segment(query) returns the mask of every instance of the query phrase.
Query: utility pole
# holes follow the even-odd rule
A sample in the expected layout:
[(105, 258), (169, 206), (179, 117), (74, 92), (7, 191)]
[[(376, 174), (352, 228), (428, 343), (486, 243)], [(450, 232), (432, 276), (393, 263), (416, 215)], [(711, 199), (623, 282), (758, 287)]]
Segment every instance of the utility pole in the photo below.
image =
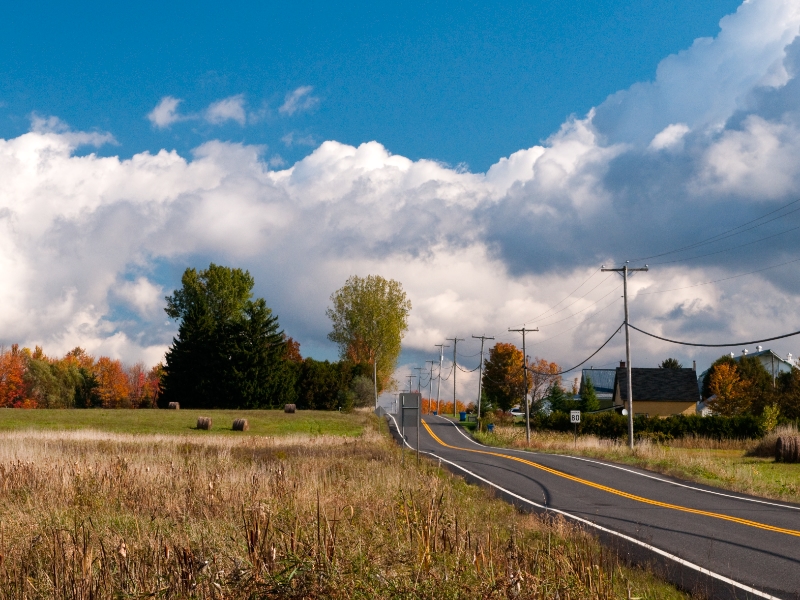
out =
[(538, 327), (534, 329), (528, 329), (524, 326), (520, 329), (508, 329), (509, 332), (521, 332), (523, 341), (523, 360), (524, 382), (525, 390), (523, 400), (525, 405), (526, 423), (526, 441), (527, 445), (530, 445), (530, 406), (528, 400), (528, 381), (527, 372), (528, 370), (526, 348), (526, 332), (539, 332)]
[(437, 387), (437, 414), (441, 414), (440, 407), (440, 400), (441, 378), (441, 374), (443, 359), (443, 348), (449, 348), (449, 345), (437, 344), (435, 346), (440, 348), (440, 356)]
[(432, 377), (433, 365), (437, 362), (434, 360), (430, 360), (425, 362), (430, 364), (429, 383), (429, 413), (432, 412)]
[(645, 272), (649, 270), (647, 265), (643, 268), (632, 269), (628, 267), (628, 260), (622, 268), (606, 268), (603, 264), (600, 271), (607, 272), (619, 272), (623, 275), (624, 301), (624, 319), (626, 343), (626, 357), (628, 408), (628, 440), (630, 449), (634, 449), (633, 408), (632, 379), (631, 352), (629, 330), (629, 316), (627, 292), (627, 286), (628, 274), (631, 272)]
[(421, 373), (423, 369), (423, 367), (414, 367), (413, 370), (417, 370), (418, 372), (418, 386), (417, 390), (420, 394), (421, 392)]
[(457, 418), (457, 411), (456, 388), (456, 382), (457, 360), (457, 342), (466, 340), (459, 338), (446, 338), (447, 341), (454, 341), (453, 368), (453, 381), (454, 391), (453, 395), (454, 401), (454, 418)]
[(488, 337), (484, 335), (478, 336), (473, 335), (472, 338), (481, 340), (480, 362), (479, 369), (479, 390), (477, 407), (478, 409), (478, 419), (480, 419), (481, 411), (482, 387), (482, 376), (484, 344), (485, 340), (494, 340), (494, 337)]
[(409, 380), (409, 392), (410, 394), (413, 390), (412, 385), (413, 378), (413, 374), (408, 376)]

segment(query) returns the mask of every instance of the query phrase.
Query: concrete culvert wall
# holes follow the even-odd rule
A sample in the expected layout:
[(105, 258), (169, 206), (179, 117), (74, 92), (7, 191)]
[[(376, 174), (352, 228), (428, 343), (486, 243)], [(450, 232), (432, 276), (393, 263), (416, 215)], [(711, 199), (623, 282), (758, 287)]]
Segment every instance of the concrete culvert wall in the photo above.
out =
[(208, 430), (212, 429), (212, 419), (208, 417), (201, 417), (203, 416), (197, 418), (197, 429)]
[(800, 462), (800, 437), (796, 436), (780, 436), (776, 442), (775, 449), (776, 461), (793, 463)]
[(247, 419), (240, 418), (233, 421), (232, 429), (235, 431), (249, 431), (249, 424)]
[(287, 413), (295, 413), (296, 411), (296, 405), (294, 404), (286, 404), (284, 408), (284, 412)]

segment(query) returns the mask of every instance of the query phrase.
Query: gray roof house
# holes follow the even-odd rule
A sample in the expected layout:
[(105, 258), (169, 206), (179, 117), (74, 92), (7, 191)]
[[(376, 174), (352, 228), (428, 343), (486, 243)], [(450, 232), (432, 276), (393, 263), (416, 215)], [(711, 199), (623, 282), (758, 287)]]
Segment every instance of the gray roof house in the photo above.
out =
[[(696, 381), (696, 371), (691, 368), (672, 369), (666, 368), (632, 368), (633, 404), (634, 414), (643, 414), (663, 417), (679, 414), (695, 414), (700, 396)], [(616, 369), (614, 388), (614, 407), (621, 410), (628, 402), (627, 370), (622, 366)]]

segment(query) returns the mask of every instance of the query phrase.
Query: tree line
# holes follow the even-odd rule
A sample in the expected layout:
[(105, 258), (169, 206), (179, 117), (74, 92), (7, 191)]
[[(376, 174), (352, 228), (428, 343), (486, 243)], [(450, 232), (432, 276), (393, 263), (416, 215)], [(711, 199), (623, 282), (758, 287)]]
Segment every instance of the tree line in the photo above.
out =
[(0, 407), (11, 408), (154, 408), (159, 401), (161, 377), (163, 373), (161, 364), (149, 369), (142, 362), (127, 367), (120, 361), (104, 356), (96, 359), (79, 346), (60, 358), (46, 356), (42, 348), (37, 345), (33, 351), (14, 344), (11, 348), (0, 351)]
[(177, 402), (184, 408), (221, 408), (241, 409), (276, 408), (295, 403), (301, 409), (342, 410), (371, 405), (379, 393), (395, 385), (392, 376), (397, 363), (411, 305), (399, 283), (376, 275), (351, 277), (332, 296), (327, 314), (333, 325), (329, 338), (339, 346), (339, 361), (322, 361), (302, 357), (299, 344), (281, 329), (277, 317), (262, 298), (253, 298), (254, 278), (245, 270), (211, 264), (206, 270), (186, 269), (179, 288), (166, 298), (166, 314), (178, 322), (178, 332), (166, 354), (164, 363), (148, 369), (141, 362), (129, 367), (105, 356), (96, 359), (78, 347), (62, 358), (48, 358), (38, 346), (34, 351), (16, 346), (0, 353), (0, 406), (27, 408), (149, 408)]
[(212, 264), (205, 270), (186, 269), (182, 278), (182, 287), (166, 298), (168, 316), (178, 321), (178, 333), (167, 353), (164, 369), (162, 403), (179, 402), (182, 406), (204, 408), (275, 408), (291, 403), (302, 409), (344, 410), (372, 404), (376, 395), (394, 384), (391, 377), (396, 365), (411, 306), (399, 283), (379, 276), (352, 277), (331, 296), (331, 306), (326, 313), (334, 325), (328, 338), (339, 346), (340, 361), (320, 361), (301, 357), (298, 343), (281, 330), (278, 319), (262, 298), (253, 298), (254, 280), (248, 271)]

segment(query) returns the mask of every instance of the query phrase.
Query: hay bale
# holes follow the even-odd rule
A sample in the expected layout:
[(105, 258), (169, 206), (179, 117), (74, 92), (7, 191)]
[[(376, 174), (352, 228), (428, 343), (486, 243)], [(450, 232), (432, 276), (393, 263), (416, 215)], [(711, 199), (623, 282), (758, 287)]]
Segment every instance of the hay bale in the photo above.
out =
[(212, 429), (212, 419), (208, 417), (201, 417), (203, 416), (197, 418), (197, 429), (208, 430)]
[(775, 447), (776, 462), (777, 461), (792, 463), (800, 462), (800, 437), (796, 436), (779, 436), (776, 442)]
[(284, 408), (284, 412), (287, 413), (295, 413), (296, 411), (296, 405), (294, 404), (286, 404)]
[(249, 424), (247, 419), (240, 418), (233, 421), (232, 429), (235, 431), (249, 431)]
[(179, 410), (180, 408), (180, 404), (177, 402), (170, 402), (168, 405), (168, 409)]

